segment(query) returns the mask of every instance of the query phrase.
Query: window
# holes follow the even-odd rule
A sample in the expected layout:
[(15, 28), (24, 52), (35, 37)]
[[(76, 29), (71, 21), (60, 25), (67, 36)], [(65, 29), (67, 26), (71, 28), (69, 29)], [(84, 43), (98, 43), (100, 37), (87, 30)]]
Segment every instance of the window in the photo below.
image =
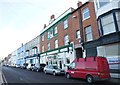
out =
[(53, 29), (52, 29), (48, 31), (48, 39), (51, 39), (53, 36)]
[(44, 41), (44, 34), (42, 34), (42, 41)]
[(57, 34), (58, 32), (58, 30), (56, 26), (54, 29), (54, 34)]
[(118, 26), (120, 32), (120, 11), (118, 12), (116, 12), (116, 13), (117, 22)]
[(50, 43), (48, 43), (48, 50), (50, 50)]
[(58, 48), (58, 40), (55, 40), (55, 48)]
[(48, 40), (50, 37), (50, 32), (48, 32)]
[(102, 7), (111, 1), (109, 0), (96, 0), (95, 4), (96, 3), (97, 10), (98, 9)]
[(64, 23), (64, 29), (68, 28), (68, 20), (65, 20)]
[(72, 63), (71, 63), (69, 67), (70, 69), (74, 69), (75, 67), (75, 62), (74, 62)]
[(83, 16), (83, 20), (90, 18), (89, 8), (87, 7), (85, 9), (84, 8), (82, 12)]
[(67, 34), (64, 38), (64, 44), (67, 45), (68, 45), (69, 40), (69, 36)]
[(42, 52), (44, 52), (44, 46), (42, 46)]
[(112, 13), (106, 16), (101, 18), (102, 25), (103, 29), (103, 35), (105, 35), (115, 32), (115, 29), (113, 17)]
[(86, 41), (91, 41), (93, 39), (92, 36), (92, 29), (90, 25), (89, 27), (87, 27), (85, 28), (86, 36)]
[(105, 5), (110, 1), (108, 0), (99, 0), (99, 7), (101, 7)]
[(80, 30), (77, 30), (76, 33), (76, 39), (79, 39), (80, 37)]

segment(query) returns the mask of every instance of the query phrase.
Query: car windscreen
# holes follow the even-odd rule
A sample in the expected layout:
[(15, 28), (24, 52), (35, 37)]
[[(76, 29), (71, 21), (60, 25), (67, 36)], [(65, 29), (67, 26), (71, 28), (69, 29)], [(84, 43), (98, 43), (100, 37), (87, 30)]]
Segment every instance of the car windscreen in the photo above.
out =
[(58, 66), (53, 66), (54, 69), (58, 69)]

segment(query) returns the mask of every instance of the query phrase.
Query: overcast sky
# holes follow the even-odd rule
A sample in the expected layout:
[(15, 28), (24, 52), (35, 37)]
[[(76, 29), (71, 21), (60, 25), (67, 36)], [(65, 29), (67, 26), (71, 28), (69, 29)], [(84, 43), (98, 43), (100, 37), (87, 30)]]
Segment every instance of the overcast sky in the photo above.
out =
[(82, 1), (83, 3), (87, 0), (0, 0), (0, 40), (0, 58), (6, 57), (6, 56), (14, 51), (21, 46), (22, 42), (24, 44), (39, 35), (40, 32), (43, 28), (44, 24), (46, 24), (48, 25), (50, 18), (50, 16), (54, 13), (56, 18), (69, 8), (71, 7), (76, 8), (77, 8), (77, 3), (78, 1)]

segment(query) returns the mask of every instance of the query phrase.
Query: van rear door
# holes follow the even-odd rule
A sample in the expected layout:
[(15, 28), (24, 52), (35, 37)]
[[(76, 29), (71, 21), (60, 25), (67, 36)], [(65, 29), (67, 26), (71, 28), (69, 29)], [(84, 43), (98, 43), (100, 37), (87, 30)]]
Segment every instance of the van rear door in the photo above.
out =
[(109, 66), (106, 58), (102, 57), (98, 57), (97, 60), (98, 58), (98, 69), (100, 77), (101, 78), (109, 78), (110, 76), (109, 70)]

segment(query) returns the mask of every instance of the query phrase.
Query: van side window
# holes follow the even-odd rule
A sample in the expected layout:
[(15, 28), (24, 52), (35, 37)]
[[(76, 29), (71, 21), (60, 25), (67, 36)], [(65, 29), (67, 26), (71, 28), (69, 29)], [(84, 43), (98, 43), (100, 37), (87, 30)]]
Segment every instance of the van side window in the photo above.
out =
[(74, 62), (70, 64), (69, 68), (71, 69), (75, 68), (75, 62)]

